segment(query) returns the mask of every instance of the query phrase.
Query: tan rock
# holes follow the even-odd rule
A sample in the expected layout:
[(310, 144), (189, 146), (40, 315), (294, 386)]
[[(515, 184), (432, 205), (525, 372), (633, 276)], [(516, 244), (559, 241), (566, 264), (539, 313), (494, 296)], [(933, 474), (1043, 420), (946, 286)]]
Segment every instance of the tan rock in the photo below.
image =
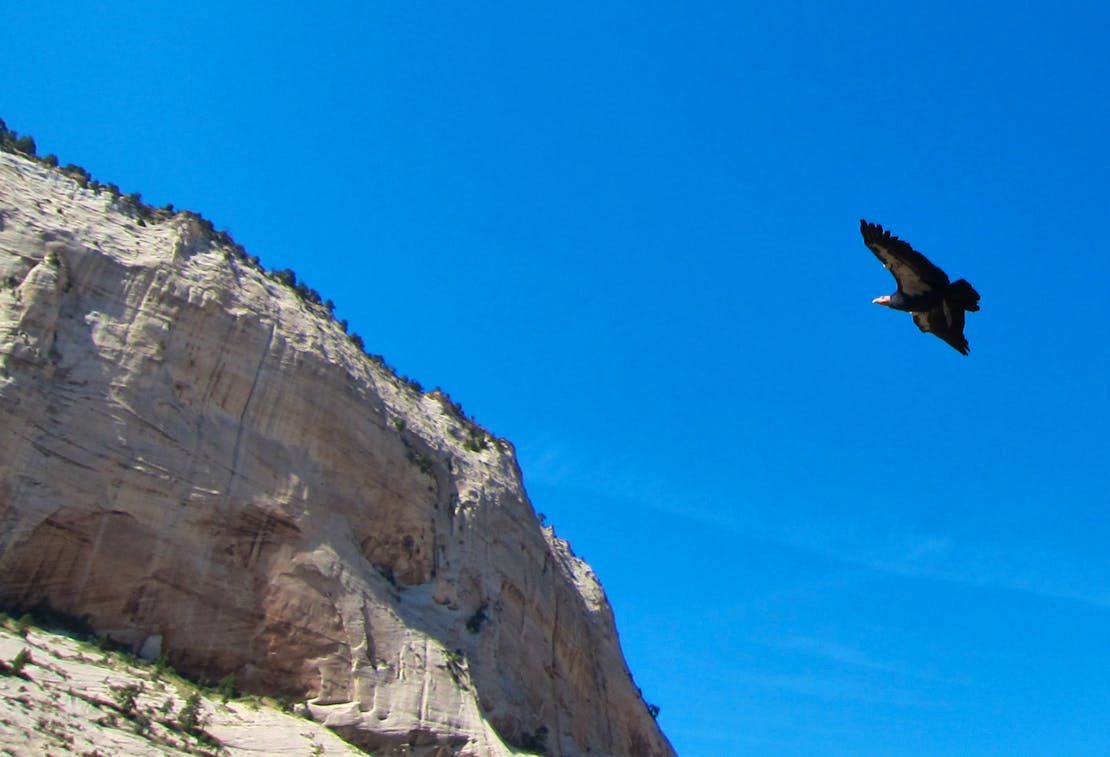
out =
[(487, 436), (439, 393), (420, 394), (356, 348), (327, 313), (249, 263), (194, 215), (144, 214), (107, 194), (84, 190), (55, 170), (0, 152), (0, 598), (0, 602), (25, 607), (46, 603), (137, 649), (163, 651), (182, 672), (215, 680), (232, 673), (243, 690), (308, 699), (313, 716), (377, 755), (504, 755), (542, 744), (549, 755), (671, 756), (673, 751), (646, 710), (623, 659), (609, 605), (591, 569), (535, 520), (510, 443)]
[[(202, 695), (195, 687), (169, 673), (157, 673), (154, 668), (133, 666), (114, 654), (106, 653), (65, 637), (35, 629), (22, 636), (0, 626), (0, 661), (11, 663), (21, 654), (29, 655), (20, 676), (0, 675), (0, 743), (6, 756), (29, 757), (58, 754), (146, 757), (209, 754), (217, 753), (225, 757), (331, 755), (357, 756), (364, 753), (313, 721), (280, 711), (273, 702), (220, 699)], [(197, 696), (198, 733), (182, 730), (181, 713), (193, 695)], [(132, 692), (131, 707), (122, 696), (128, 689)]]

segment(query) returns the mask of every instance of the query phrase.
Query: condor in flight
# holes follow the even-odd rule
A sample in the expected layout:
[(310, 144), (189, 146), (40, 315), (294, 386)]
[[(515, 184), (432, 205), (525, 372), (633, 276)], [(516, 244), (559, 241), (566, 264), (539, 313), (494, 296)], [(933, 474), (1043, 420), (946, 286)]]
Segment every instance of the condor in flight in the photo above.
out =
[(861, 220), (861, 231), (865, 243), (893, 275), (897, 283), (897, 291), (892, 295), (885, 295), (874, 299), (873, 303), (911, 313), (915, 323), (922, 332), (932, 333), (966, 356), (969, 351), (968, 343), (963, 333), (965, 322), (965, 311), (979, 311), (979, 294), (964, 278), (951, 283), (946, 274), (908, 244), (876, 224)]

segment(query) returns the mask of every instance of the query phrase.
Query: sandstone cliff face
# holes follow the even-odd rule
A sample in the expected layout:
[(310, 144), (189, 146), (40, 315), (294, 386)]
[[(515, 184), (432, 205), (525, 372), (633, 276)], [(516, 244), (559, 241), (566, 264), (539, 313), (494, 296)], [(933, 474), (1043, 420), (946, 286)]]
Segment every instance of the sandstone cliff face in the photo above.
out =
[(95, 195), (58, 171), (0, 152), (0, 603), (26, 608), (44, 602), (153, 657), (165, 652), (178, 670), (214, 680), (233, 673), (242, 689), (308, 699), (314, 716), (375, 755), (505, 755), (531, 750), (553, 755), (673, 755), (673, 751), (646, 710), (623, 660), (609, 605), (591, 569), (538, 522), (524, 492), (512, 446), (479, 430), (438, 393), (420, 394), (359, 351), (330, 317), (239, 256), (191, 214), (144, 216), (106, 192)]

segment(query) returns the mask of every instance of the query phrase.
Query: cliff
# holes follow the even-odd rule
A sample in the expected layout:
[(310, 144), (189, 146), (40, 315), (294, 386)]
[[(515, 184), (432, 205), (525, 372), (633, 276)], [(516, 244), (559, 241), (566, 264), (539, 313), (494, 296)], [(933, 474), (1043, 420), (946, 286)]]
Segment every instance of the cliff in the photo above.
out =
[(479, 428), (440, 392), (422, 393), (362, 351), (326, 310), (251, 262), (233, 243), (192, 214), (155, 211), (20, 156), (0, 152), (0, 605), (45, 608), (78, 619), (149, 658), (164, 655), (184, 674), (213, 681), (231, 675), (242, 690), (307, 701), (311, 716), (375, 755), (621, 755), (659, 757), (674, 754), (637, 692), (621, 653), (610, 606), (592, 570), (534, 517), (511, 445)]

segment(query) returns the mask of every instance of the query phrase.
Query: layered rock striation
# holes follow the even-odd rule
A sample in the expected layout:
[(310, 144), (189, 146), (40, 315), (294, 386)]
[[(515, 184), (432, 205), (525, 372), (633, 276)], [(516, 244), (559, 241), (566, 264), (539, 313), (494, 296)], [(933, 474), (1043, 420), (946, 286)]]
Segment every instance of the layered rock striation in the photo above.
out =
[(181, 672), (214, 681), (231, 674), (242, 690), (307, 700), (313, 716), (375, 755), (619, 755), (665, 757), (674, 753), (646, 708), (623, 660), (609, 603), (591, 569), (534, 517), (511, 446), (475, 425), (441, 392), (421, 393), (361, 350), (327, 312), (254, 264), (195, 214), (154, 211), (110, 193), (91, 191), (60, 171), (13, 154), (0, 153), (0, 605), (44, 608), (76, 618), (151, 658), (164, 654)]

